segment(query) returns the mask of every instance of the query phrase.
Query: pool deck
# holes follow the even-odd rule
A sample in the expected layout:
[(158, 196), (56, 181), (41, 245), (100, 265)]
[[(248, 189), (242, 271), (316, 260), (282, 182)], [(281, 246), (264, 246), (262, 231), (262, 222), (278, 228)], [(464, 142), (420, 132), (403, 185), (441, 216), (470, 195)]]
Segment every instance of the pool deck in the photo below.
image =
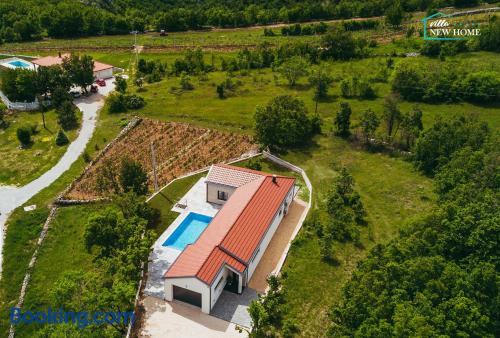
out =
[(167, 239), (179, 226), (189, 213), (193, 212), (211, 217), (214, 217), (220, 209), (221, 206), (206, 202), (206, 192), (205, 177), (201, 177), (192, 187), (178, 202), (187, 207), (181, 208), (176, 204), (171, 210), (180, 214), (168, 227), (160, 236), (153, 245), (153, 249), (149, 257), (148, 272), (148, 276), (144, 292), (146, 294), (157, 298), (164, 299), (164, 283), (163, 276), (180, 254), (182, 252), (172, 247), (166, 247), (162, 245)]

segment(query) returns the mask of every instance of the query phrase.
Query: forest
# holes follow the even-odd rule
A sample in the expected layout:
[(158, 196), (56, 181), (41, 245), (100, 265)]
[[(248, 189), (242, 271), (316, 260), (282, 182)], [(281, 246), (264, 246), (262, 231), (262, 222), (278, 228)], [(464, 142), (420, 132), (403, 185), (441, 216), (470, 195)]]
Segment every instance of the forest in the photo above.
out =
[(117, 1), (93, 0), (82, 2), (71, 0), (58, 1), (42, 0), (4, 0), (0, 5), (0, 41), (10, 42), (40, 40), (44, 37), (61, 38), (73, 38), (87, 36), (126, 34), (133, 30), (141, 32), (150, 29), (172, 31), (196, 30), (211, 27), (240, 27), (254, 25), (263, 25), (281, 22), (299, 22), (315, 20), (340, 19), (380, 16), (386, 13), (401, 13), (419, 11), (433, 12), (438, 8), (449, 6), (474, 6), (479, 4), (480, 0), (404, 0), (396, 2), (380, 0), (326, 1), (307, 0), (267, 1), (260, 0), (250, 1), (179, 1), (151, 0), (145, 1), (121, 0)]

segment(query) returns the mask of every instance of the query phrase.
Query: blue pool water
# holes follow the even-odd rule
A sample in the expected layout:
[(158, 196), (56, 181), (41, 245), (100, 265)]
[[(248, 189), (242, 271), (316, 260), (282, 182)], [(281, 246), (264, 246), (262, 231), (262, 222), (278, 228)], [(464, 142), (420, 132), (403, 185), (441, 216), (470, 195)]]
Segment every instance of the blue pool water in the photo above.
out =
[(190, 212), (184, 219), (174, 232), (173, 232), (162, 245), (165, 246), (173, 247), (182, 251), (187, 245), (195, 242), (208, 225), (212, 219), (212, 217), (196, 213)]
[(17, 60), (9, 62), (9, 64), (17, 68), (29, 68), (30, 66), (30, 64), (26, 62), (20, 60)]

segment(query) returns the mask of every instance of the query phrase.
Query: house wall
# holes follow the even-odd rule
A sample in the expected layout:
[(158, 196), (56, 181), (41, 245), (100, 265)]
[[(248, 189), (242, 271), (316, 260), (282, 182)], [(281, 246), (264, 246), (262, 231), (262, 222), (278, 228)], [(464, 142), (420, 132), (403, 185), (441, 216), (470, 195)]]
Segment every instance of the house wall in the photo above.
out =
[(283, 218), (285, 214), (285, 202), (287, 205), (287, 213), (293, 199), (293, 195), (294, 187), (292, 187), (280, 206), (264, 237), (255, 253), (253, 258), (248, 266), (248, 275), (247, 280), (250, 280), (255, 270), (267, 247)]
[(191, 290), (202, 294), (202, 312), (209, 314), (211, 309), (210, 302), (210, 287), (196, 278), (165, 278), (165, 298), (168, 302), (173, 300), (173, 285)]
[(112, 77), (113, 75), (113, 68), (109, 68), (109, 69), (102, 70), (100, 71), (94, 72), (94, 78), (99, 79), (107, 79)]
[(214, 183), (210, 182), (207, 182), (207, 202), (214, 203), (222, 205), (227, 201), (219, 200), (218, 197), (218, 191), (223, 191), (227, 193), (229, 198), (235, 190), (236, 188), (224, 185)]
[[(227, 280), (229, 273), (228, 269), (224, 267), (215, 278), (213, 283), (211, 287), (211, 295), (212, 293), (210, 308), (212, 308), (215, 304), (223, 290)], [(222, 279), (222, 280), (218, 287), (217, 286), (218, 282)]]

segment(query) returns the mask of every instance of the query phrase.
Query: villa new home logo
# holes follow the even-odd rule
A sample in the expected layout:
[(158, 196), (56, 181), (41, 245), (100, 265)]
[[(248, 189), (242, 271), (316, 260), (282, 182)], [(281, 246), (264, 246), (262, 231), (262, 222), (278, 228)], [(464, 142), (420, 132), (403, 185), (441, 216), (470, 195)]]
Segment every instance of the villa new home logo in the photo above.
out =
[(446, 14), (439, 12), (422, 19), (424, 26), (424, 40), (460, 40), (480, 35), (479, 23), (472, 22), (467, 20), (460, 20), (452, 21), (453, 14), (446, 15)]

